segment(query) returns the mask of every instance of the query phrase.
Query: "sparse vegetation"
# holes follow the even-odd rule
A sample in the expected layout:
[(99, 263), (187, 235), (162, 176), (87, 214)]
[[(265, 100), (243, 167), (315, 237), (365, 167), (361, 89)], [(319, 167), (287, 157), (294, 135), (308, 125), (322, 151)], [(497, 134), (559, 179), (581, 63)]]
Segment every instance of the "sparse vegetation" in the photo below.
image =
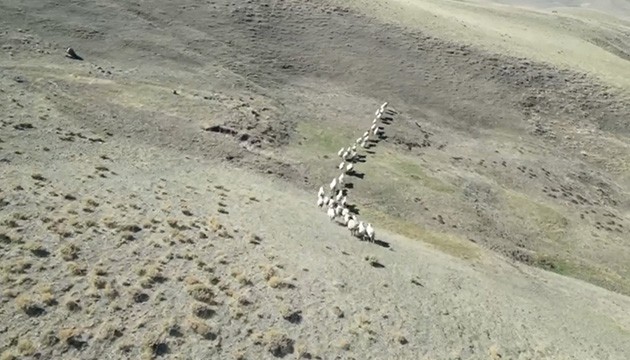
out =
[(60, 249), (60, 254), (63, 260), (68, 261), (72, 261), (77, 259), (79, 255), (80, 250), (78, 246), (72, 243), (69, 243), (65, 245)]
[(17, 348), (19, 352), (22, 356), (29, 356), (33, 355), (36, 351), (36, 348), (32, 341), (28, 339), (24, 338), (20, 338), (17, 345)]
[(211, 305), (215, 304), (214, 300), (215, 296), (214, 292), (207, 286), (198, 282), (197, 284), (191, 285), (187, 289), (189, 294), (196, 300)]
[(17, 307), (29, 316), (33, 317), (42, 315), (45, 313), (45, 309), (37, 302), (38, 301), (31, 296), (33, 295), (25, 294), (21, 294), (15, 299), (15, 303)]
[(218, 335), (217, 330), (214, 329), (213, 326), (206, 322), (197, 318), (189, 317), (186, 321), (187, 327), (194, 333), (199, 335), (203, 338), (207, 340), (212, 340), (216, 339), (217, 335)]

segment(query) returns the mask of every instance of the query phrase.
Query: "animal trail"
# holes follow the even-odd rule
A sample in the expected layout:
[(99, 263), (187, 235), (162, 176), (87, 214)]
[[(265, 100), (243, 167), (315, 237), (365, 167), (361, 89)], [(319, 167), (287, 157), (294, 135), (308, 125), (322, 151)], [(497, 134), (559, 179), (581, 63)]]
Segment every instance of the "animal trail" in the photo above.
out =
[[(317, 206), (325, 209), (331, 222), (339, 218), (338, 224), (347, 227), (351, 234), (362, 240), (367, 240), (375, 244), (375, 230), (372, 224), (361, 221), (357, 218), (359, 212), (355, 205), (347, 203), (348, 189), (354, 189), (354, 183), (345, 183), (345, 176), (351, 176), (363, 180), (365, 173), (356, 172), (355, 165), (361, 163), (365, 163), (367, 159), (367, 154), (374, 154), (374, 151), (368, 150), (387, 138), (384, 133), (384, 128), (380, 124), (387, 125), (392, 123), (394, 116), (397, 112), (387, 108), (389, 103), (385, 102), (376, 110), (374, 118), (369, 128), (348, 147), (341, 147), (337, 154), (342, 160), (336, 167), (341, 171), (340, 175), (334, 177), (329, 185), (328, 195), (324, 190), (324, 186), (320, 187), (317, 196)], [(365, 149), (366, 154), (357, 153), (357, 148)]]

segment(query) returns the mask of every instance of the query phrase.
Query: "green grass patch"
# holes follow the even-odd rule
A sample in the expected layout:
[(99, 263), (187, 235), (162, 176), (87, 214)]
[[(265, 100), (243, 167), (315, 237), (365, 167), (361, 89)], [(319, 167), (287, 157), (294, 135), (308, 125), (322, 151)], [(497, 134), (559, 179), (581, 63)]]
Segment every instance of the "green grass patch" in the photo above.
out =
[(388, 157), (391, 158), (390, 167), (404, 176), (412, 183), (417, 181), (419, 183), (423, 186), (434, 191), (438, 192), (451, 194), (456, 192), (457, 188), (454, 186), (426, 173), (425, 169), (420, 166), (416, 161), (400, 154), (393, 154)]
[(480, 249), (469, 242), (458, 237), (457, 235), (433, 231), (422, 226), (403, 219), (397, 218), (374, 209), (363, 208), (362, 215), (364, 214), (380, 227), (394, 233), (400, 234), (409, 238), (423, 241), (432, 245), (439, 250), (443, 252), (462, 259), (474, 259), (480, 257)]
[[(302, 141), (302, 146), (314, 150), (319, 153), (331, 156), (335, 156), (341, 147), (347, 147), (352, 145), (356, 139), (356, 137), (352, 138), (353, 129), (345, 128), (336, 124), (334, 129), (330, 127), (331, 125), (324, 123), (301, 122), (297, 127), (297, 132), (305, 138)], [(354, 133), (357, 133), (356, 129), (354, 129)]]
[(517, 217), (530, 222), (535, 226), (539, 228), (541, 232), (545, 237), (556, 245), (560, 245), (563, 239), (569, 224), (568, 219), (551, 207), (546, 205), (541, 204), (533, 200), (522, 194), (509, 190), (505, 190), (503, 197), (511, 212)]
[(630, 283), (619, 274), (603, 267), (593, 265), (582, 261), (568, 259), (557, 255), (537, 254), (534, 258), (533, 265), (540, 268), (562, 275), (585, 281), (603, 288), (626, 295), (630, 295)]

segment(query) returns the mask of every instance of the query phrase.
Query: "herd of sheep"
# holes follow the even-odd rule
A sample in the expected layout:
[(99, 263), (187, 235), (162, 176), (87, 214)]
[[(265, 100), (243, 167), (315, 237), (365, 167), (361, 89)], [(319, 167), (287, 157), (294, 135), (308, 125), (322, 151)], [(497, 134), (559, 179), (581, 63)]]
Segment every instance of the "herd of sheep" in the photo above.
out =
[(375, 230), (371, 223), (365, 223), (357, 219), (356, 215), (351, 212), (347, 204), (347, 190), (344, 184), (344, 176), (354, 174), (354, 164), (360, 156), (357, 152), (358, 147), (366, 149), (371, 135), (376, 136), (382, 133), (382, 129), (378, 124), (385, 114), (392, 115), (387, 109), (388, 102), (384, 102), (375, 113), (376, 116), (372, 123), (371, 127), (348, 148), (341, 148), (337, 154), (342, 160), (338, 167), (341, 172), (341, 174), (333, 179), (329, 186), (330, 191), (327, 196), (323, 186), (319, 188), (317, 202), (317, 207), (322, 207), (327, 209), (327, 214), (331, 221), (339, 218), (342, 224), (347, 227), (352, 235), (357, 237), (361, 240), (368, 240), (374, 243), (375, 237)]

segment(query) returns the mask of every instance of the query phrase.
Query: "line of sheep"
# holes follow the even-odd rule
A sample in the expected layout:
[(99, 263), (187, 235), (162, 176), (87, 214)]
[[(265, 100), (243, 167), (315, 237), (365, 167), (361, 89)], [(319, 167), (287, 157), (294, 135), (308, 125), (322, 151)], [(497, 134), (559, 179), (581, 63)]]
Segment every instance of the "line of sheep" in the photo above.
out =
[(327, 196), (323, 186), (319, 188), (317, 202), (318, 207), (327, 208), (327, 214), (331, 221), (340, 218), (343, 225), (347, 227), (352, 235), (357, 237), (361, 240), (375, 241), (375, 230), (371, 223), (365, 223), (357, 219), (356, 215), (351, 212), (347, 203), (347, 197), (344, 182), (345, 175), (354, 175), (354, 163), (358, 160), (360, 156), (357, 152), (357, 147), (368, 149), (368, 142), (370, 135), (377, 136), (382, 133), (383, 129), (378, 124), (386, 112), (388, 103), (385, 101), (375, 113), (375, 117), (370, 128), (349, 147), (340, 149), (337, 154), (342, 160), (337, 168), (343, 172), (337, 177), (333, 178), (329, 186), (330, 191)]

